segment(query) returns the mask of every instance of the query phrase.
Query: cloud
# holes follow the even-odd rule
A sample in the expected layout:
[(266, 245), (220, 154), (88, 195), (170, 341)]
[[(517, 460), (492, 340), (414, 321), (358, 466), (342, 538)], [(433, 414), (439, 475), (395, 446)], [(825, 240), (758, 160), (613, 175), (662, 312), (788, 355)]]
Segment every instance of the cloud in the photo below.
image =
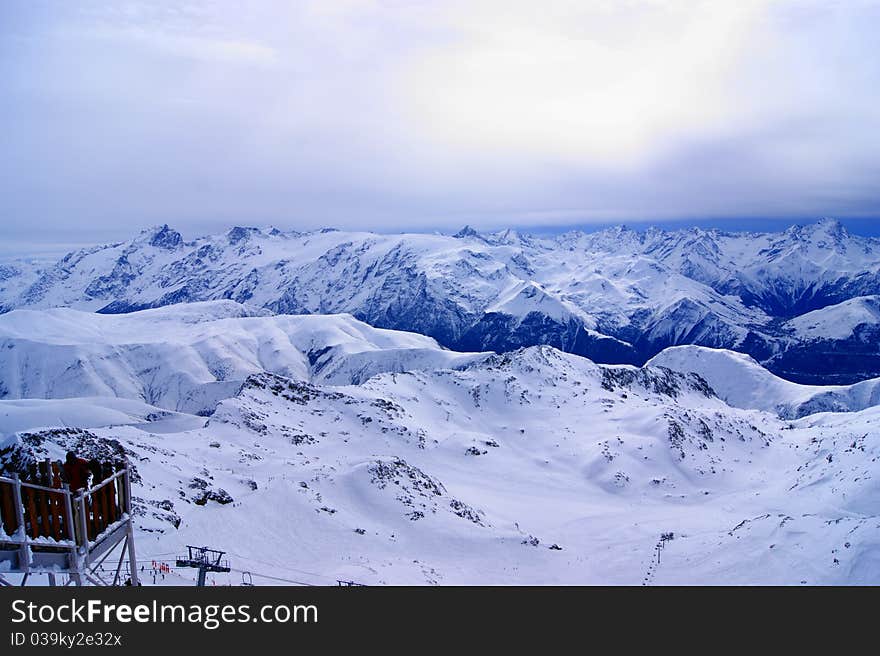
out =
[(50, 230), (107, 228), (122, 236), (142, 225), (166, 221), (204, 231), (232, 223), (273, 223), (293, 227), (339, 226), (402, 229), (450, 227), (466, 222), (481, 226), (718, 216), (880, 215), (880, 64), (874, 50), (880, 11), (874, 3), (660, 1), (370, 0), (239, 3), (228, 0), (50, 3), (11, 0), (0, 28), (0, 90), (5, 131), (0, 218)]
[(603, 165), (632, 164), (653, 152), (677, 134), (706, 131), (728, 123), (737, 116), (728, 82), (749, 44), (747, 34), (762, 12), (756, 2), (627, 5), (617, 4), (561, 3), (544, 15), (533, 2), (477, 3), (478, 18), (469, 15), (475, 9), (469, 2), (461, 17), (462, 41), (415, 61), (412, 68), (413, 99), (422, 121), (431, 125), (439, 142), (466, 144), (505, 152), (558, 156), (575, 162), (601, 160)]
[(176, 58), (194, 59), (209, 63), (252, 64), (267, 66), (277, 63), (277, 53), (274, 49), (263, 44), (238, 40), (195, 37), (184, 35), (163, 33), (139, 28), (94, 33), (96, 38), (105, 38), (134, 47), (144, 47), (151, 48), (169, 57)]

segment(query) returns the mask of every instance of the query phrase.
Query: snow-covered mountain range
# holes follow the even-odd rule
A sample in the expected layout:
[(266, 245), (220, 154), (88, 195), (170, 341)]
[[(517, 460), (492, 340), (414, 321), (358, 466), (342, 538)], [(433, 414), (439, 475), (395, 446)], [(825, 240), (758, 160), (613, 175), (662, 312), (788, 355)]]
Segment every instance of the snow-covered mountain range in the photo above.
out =
[[(125, 457), (133, 466), (138, 551), (143, 561), (160, 560), (192, 543), (227, 549), (236, 569), (249, 571), (258, 583), (358, 581), (364, 583), (737, 583), (880, 583), (880, 286), (880, 241), (853, 236), (831, 220), (777, 234), (612, 229), (547, 237), (465, 230), (455, 236), (337, 232), (290, 233), (246, 227), (188, 242), (168, 226), (145, 231), (132, 241), (77, 251), (48, 266), (22, 260), (0, 266), (0, 472), (23, 471), (30, 458), (61, 457), (69, 448), (88, 456)], [(166, 583), (188, 583), (178, 571)], [(238, 583), (237, 571), (217, 583)]]
[(673, 231), (614, 228), (592, 233), (573, 232), (551, 237), (528, 236), (509, 230), (484, 235), (468, 228), (453, 236), (322, 231), (306, 233), (239, 227), (222, 234), (187, 241), (169, 226), (146, 230), (131, 241), (74, 251), (52, 265), (11, 262), (0, 267), (0, 305), (3, 309), (66, 307), (109, 314), (186, 302), (228, 299), (285, 314), (349, 314), (373, 326), (421, 333), (456, 351), (504, 351), (542, 343), (601, 362), (642, 364), (668, 346), (687, 344), (729, 349), (748, 354), (778, 375), (801, 384), (846, 384), (880, 376), (880, 328), (877, 297), (880, 292), (880, 241), (849, 234), (837, 221), (825, 220), (779, 233), (731, 233), (693, 228)]
[[(0, 384), (0, 468), (22, 468), (30, 458), (59, 458), (70, 448), (86, 456), (126, 456), (135, 468), (137, 546), (142, 561), (159, 560), (189, 544), (210, 543), (228, 551), (236, 570), (249, 570), (258, 583), (298, 582), (332, 584), (339, 578), (371, 584), (478, 583), (880, 583), (880, 412), (872, 382), (818, 389), (781, 380), (741, 353), (687, 346), (666, 349), (644, 367), (599, 364), (544, 344), (502, 354), (453, 352), (422, 335), (377, 329), (346, 315), (282, 316), (231, 301), (211, 300), (109, 316), (71, 309), (15, 310), (0, 317)], [(215, 581), (236, 584), (241, 574), (236, 571)], [(187, 583), (178, 572), (165, 583)]]

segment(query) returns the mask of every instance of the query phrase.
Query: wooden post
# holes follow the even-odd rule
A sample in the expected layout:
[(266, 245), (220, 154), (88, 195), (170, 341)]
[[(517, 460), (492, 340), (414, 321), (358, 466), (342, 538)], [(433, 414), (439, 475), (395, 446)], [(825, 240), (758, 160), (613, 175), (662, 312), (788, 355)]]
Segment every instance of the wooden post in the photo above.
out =
[[(66, 501), (66, 494), (60, 492), (53, 495), (55, 502), (55, 518), (57, 518), (57, 529), (58, 537), (55, 539), (68, 539), (72, 533), (69, 523), (67, 521), (65, 509)], [(58, 461), (51, 463), (52, 483), (52, 487), (59, 490), (63, 490), (65, 486), (62, 480), (59, 463)]]
[(0, 493), (0, 517), (3, 528), (6, 533), (11, 536), (15, 534), (19, 527), (18, 516), (18, 509), (14, 502), (14, 483), (0, 483), (0, 489), (3, 489)]
[[(47, 537), (54, 537), (53, 516), (53, 502), (52, 495), (46, 491), (42, 491), (42, 505), (47, 509), (43, 519), (44, 523), (44, 527)], [(51, 487), (50, 468), (50, 460), (47, 458), (38, 464), (39, 483), (46, 487)]]
[(74, 519), (71, 497), (72, 496), (68, 484), (64, 483), (62, 487), (64, 511), (64, 523), (67, 533), (65, 537), (73, 543), (70, 549), (69, 563), (70, 575), (78, 587), (82, 584), (80, 556), (77, 549), (77, 544), (75, 536)]
[[(121, 519), (125, 512), (124, 505), (124, 476), (123, 476), (116, 479), (114, 483), (114, 493), (116, 515), (117, 519)], [(117, 472), (123, 470), (124, 466), (117, 465), (116, 470)]]
[(35, 495), (37, 491), (32, 488), (24, 488), (22, 491), (23, 496), (26, 500), (28, 517), (30, 524), (30, 533), (25, 532), (31, 537), (36, 538), (41, 536), (40, 529), (38, 522), (38, 518)]
[(89, 493), (89, 506), (91, 513), (91, 526), (92, 532), (90, 537), (93, 541), (102, 530), (99, 503), (94, 493)]
[[(28, 487), (23, 487), (22, 492), (27, 512), (27, 517), (29, 524), (29, 528), (28, 535), (35, 538), (40, 536), (40, 528), (38, 520), (38, 501), (35, 489)], [(37, 483), (37, 473), (36, 464), (32, 462), (28, 464), (25, 482)]]
[[(102, 513), (104, 529), (111, 524), (113, 521), (111, 514), (111, 507), (109, 500), (110, 489), (112, 488), (112, 484), (109, 484), (100, 489), (100, 502)], [(104, 462), (101, 470), (102, 476), (101, 483), (111, 476), (112, 476), (112, 469), (110, 469), (108, 476), (109, 463)]]
[[(40, 513), (41, 533), (47, 537), (53, 537), (51, 523), (51, 496), (44, 490), (39, 490), (38, 499), (38, 512)], [(48, 487), (50, 482), (49, 482), (45, 466), (47, 461), (37, 463), (37, 477), (35, 482), (41, 486)]]
[[(52, 537), (58, 542), (61, 538), (61, 523), (60, 500), (55, 492), (44, 492), (47, 501), (48, 515), (47, 529), (50, 530)], [(56, 487), (51, 460), (46, 458), (44, 462), (45, 472), (46, 486), (53, 489)]]
[(83, 492), (76, 500), (76, 505), (78, 512), (79, 531), (80, 535), (78, 542), (80, 555), (84, 554), (88, 551), (89, 535), (89, 529), (87, 517), (88, 511), (86, 507), (87, 503), (85, 494)]
[[(119, 519), (116, 506), (116, 487), (117, 481), (115, 480), (106, 486), (105, 495), (107, 511), (107, 520), (110, 525)], [(105, 480), (113, 476), (114, 474), (112, 463), (108, 461), (104, 465), (103, 471)]]
[(12, 474), (15, 484), (13, 488), (15, 505), (18, 513), (18, 518), (19, 528), (22, 539), (22, 544), (19, 550), (19, 568), (24, 571), (26, 576), (29, 571), (30, 561), (30, 551), (27, 546), (27, 535), (24, 514), (24, 509), (22, 495), (21, 482), (18, 474)]
[[(119, 477), (116, 481), (117, 486), (116, 490), (118, 513), (118, 518), (121, 518), (127, 511), (126, 482), (127, 470), (126, 473)], [(117, 472), (122, 471), (125, 469), (124, 465), (117, 466)]]
[(118, 514), (120, 518), (126, 512), (125, 489), (125, 483), (128, 472), (127, 463), (120, 460), (115, 463), (115, 471), (118, 472), (126, 470), (126, 474), (120, 477), (116, 481), (116, 494)]

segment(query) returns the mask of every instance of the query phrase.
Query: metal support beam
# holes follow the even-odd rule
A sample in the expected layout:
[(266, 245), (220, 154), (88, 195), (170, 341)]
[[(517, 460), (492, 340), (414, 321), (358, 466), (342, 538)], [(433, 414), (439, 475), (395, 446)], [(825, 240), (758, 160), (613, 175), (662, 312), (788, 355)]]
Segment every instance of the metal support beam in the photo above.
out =
[(176, 562), (178, 567), (187, 567), (196, 568), (199, 570), (197, 582), (197, 587), (203, 587), (206, 582), (206, 573), (210, 571), (222, 573), (229, 572), (230, 568), (227, 562), (222, 560), (222, 558), (225, 552), (204, 547), (196, 547), (187, 545), (188, 557), (178, 557)]
[(120, 555), (114, 577), (113, 584), (115, 586), (119, 584), (120, 574), (126, 553), (126, 549), (128, 545), (129, 539), (127, 534), (124, 540), (123, 548), (120, 551)]
[(125, 497), (123, 507), (124, 512), (128, 515), (126, 545), (127, 543), (130, 574), (130, 581), (132, 586), (136, 586), (140, 585), (138, 577), (136, 556), (134, 544), (131, 497), (130, 476), (130, 471), (126, 469), (123, 476), (123, 491)]

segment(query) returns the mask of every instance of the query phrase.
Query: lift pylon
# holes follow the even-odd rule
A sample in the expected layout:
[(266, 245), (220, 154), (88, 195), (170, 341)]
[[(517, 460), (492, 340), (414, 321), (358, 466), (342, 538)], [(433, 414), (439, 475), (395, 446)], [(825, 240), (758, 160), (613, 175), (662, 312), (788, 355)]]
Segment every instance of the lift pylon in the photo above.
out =
[(222, 559), (226, 552), (205, 547), (199, 547), (187, 545), (188, 553), (186, 557), (182, 556), (177, 558), (176, 563), (178, 567), (189, 567), (199, 569), (198, 575), (197, 586), (201, 587), (205, 586), (206, 572), (227, 573), (231, 571), (227, 561)]

